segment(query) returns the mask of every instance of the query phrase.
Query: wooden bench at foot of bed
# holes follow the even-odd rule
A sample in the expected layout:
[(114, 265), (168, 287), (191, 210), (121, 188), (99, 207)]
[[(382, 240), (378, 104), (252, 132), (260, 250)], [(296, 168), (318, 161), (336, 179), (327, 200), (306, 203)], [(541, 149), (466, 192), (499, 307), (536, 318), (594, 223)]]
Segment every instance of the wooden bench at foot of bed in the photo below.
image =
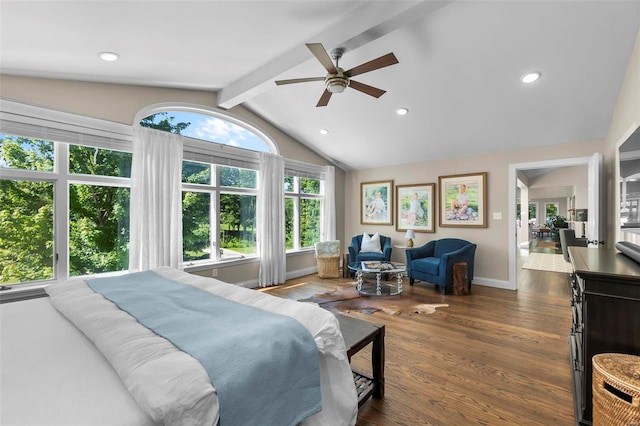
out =
[(346, 346), (348, 358), (350, 362), (353, 356), (372, 342), (372, 375), (370, 376), (353, 370), (354, 380), (358, 394), (358, 404), (359, 408), (371, 395), (378, 400), (384, 396), (384, 373), (385, 353), (384, 344), (385, 326), (382, 324), (378, 324), (353, 318), (342, 314), (336, 314)]

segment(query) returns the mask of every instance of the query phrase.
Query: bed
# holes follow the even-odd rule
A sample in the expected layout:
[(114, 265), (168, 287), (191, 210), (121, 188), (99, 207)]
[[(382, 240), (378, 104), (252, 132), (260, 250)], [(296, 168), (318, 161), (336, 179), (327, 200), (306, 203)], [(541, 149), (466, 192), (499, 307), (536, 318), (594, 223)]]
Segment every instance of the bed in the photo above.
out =
[[(222, 390), (214, 387), (205, 362), (200, 362), (161, 336), (163, 331), (152, 331), (141, 324), (146, 318), (133, 319), (131, 307), (118, 308), (109, 294), (94, 290), (95, 280), (74, 280), (47, 287), (50, 297), (0, 304), (0, 424), (6, 426), (45, 425), (208, 425), (231, 425), (230, 400)], [(188, 291), (197, 291), (255, 311), (275, 313), (305, 330), (311, 340), (318, 366), (318, 393), (321, 397), (321, 407), (310, 412), (287, 414), (287, 419), (301, 419), (300, 425), (334, 426), (355, 424), (357, 413), (357, 395), (338, 322), (333, 314), (313, 304), (293, 301), (229, 284), (210, 278), (199, 277), (166, 267), (148, 271), (171, 285), (183, 286)], [(278, 415), (280, 400), (293, 400), (297, 395), (282, 396), (288, 390), (269, 392), (276, 387), (278, 380), (266, 379), (260, 375), (233, 361), (227, 365), (234, 376), (233, 384), (260, 377), (259, 381), (239, 389), (249, 389), (244, 400), (257, 407), (260, 415)], [(304, 394), (305, 404), (313, 394), (311, 385), (304, 383), (312, 373), (292, 378), (291, 389), (302, 386), (295, 394)], [(266, 350), (252, 355), (257, 360), (272, 358)], [(265, 424), (254, 420), (248, 418), (245, 424)], [(237, 359), (244, 359), (241, 354), (248, 351), (238, 349)], [(277, 340), (278, 333), (274, 331), (268, 340)], [(232, 411), (244, 413), (248, 408), (236, 409)], [(297, 362), (288, 361), (293, 371)], [(141, 277), (129, 273), (126, 278)], [(259, 393), (253, 395), (252, 385)]]

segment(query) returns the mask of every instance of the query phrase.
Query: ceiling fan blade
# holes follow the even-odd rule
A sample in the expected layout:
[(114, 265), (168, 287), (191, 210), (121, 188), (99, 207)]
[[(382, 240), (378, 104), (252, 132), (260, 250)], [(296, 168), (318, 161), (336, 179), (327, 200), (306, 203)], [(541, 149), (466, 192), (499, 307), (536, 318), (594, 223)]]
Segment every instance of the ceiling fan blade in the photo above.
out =
[(315, 81), (324, 81), (325, 77), (313, 77), (309, 78), (305, 78), (291, 79), (274, 81), (276, 85), (281, 85), (299, 83)]
[(389, 53), (378, 58), (362, 64), (351, 69), (345, 72), (346, 76), (350, 77), (375, 70), (395, 64), (399, 63), (399, 62), (393, 53)]
[(349, 87), (362, 92), (371, 96), (378, 98), (383, 95), (387, 91), (368, 85), (352, 80), (350, 80)]
[(327, 105), (332, 95), (332, 93), (325, 89), (316, 106), (316, 107), (320, 107), (325, 106)]
[(337, 69), (333, 63), (331, 58), (321, 43), (307, 43), (306, 45), (309, 49), (328, 72), (332, 74), (337, 74)]

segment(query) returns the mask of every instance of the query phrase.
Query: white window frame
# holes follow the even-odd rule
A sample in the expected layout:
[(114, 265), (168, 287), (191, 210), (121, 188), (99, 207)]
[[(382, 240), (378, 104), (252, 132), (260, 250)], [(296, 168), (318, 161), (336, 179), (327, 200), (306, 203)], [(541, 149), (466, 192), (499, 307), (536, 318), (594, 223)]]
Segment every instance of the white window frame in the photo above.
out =
[[(294, 160), (287, 159), (285, 162), (285, 176), (294, 176), (294, 190), (285, 192), (285, 198), (290, 198), (294, 199), (294, 247), (287, 250), (287, 253), (313, 251), (315, 247), (301, 247), (300, 238), (300, 199), (316, 199), (320, 200), (320, 208), (322, 213), (325, 205), (324, 200), (324, 184), (326, 171), (324, 166), (317, 165)], [(307, 178), (318, 179), (320, 182), (320, 190), (319, 194), (310, 194), (302, 193), (300, 187), (300, 178)], [(319, 229), (321, 235), (323, 229)]]
[[(19, 170), (0, 168), (0, 178), (50, 181), (54, 183), (54, 247), (58, 258), (54, 267), (54, 276), (51, 280), (20, 284), (20, 289), (48, 284), (69, 279), (68, 245), (69, 185), (73, 183), (130, 187), (130, 178), (68, 174), (68, 144), (88, 146), (117, 151), (132, 152), (133, 127), (128, 125), (8, 100), (0, 98), (0, 131), (7, 134), (54, 141), (56, 170), (52, 172)], [(259, 170), (259, 152), (185, 137), (183, 160), (194, 161)], [(278, 147), (272, 138), (261, 129), (226, 111), (183, 103), (159, 103), (140, 109), (133, 122), (138, 124), (142, 118), (158, 112), (183, 111), (212, 115), (245, 128), (261, 137), (270, 147), (272, 153), (279, 154)], [(287, 253), (312, 251), (313, 247), (301, 248), (299, 244), (299, 197), (320, 199), (322, 210), (325, 166), (285, 158), (285, 175), (320, 179), (321, 194), (297, 194), (298, 205), (295, 222), (296, 248)], [(230, 262), (223, 259), (219, 261), (208, 260), (199, 266)], [(212, 227), (213, 239), (218, 244), (218, 231)], [(256, 261), (257, 255), (248, 259), (236, 260), (236, 262)], [(219, 212), (219, 197), (216, 196), (215, 212)], [(232, 188), (233, 192), (241, 193), (243, 188)], [(183, 190), (188, 190), (190, 184), (183, 184)], [(217, 188), (219, 196), (220, 191), (227, 192), (226, 188)]]
[[(76, 174), (69, 173), (69, 145), (78, 145), (118, 151), (131, 152), (132, 127), (103, 120), (0, 99), (0, 132), (5, 134), (52, 141), (54, 145), (54, 171), (36, 171), (4, 168), (0, 168), (0, 179), (12, 179), (54, 182), (54, 216), (53, 221), (54, 269), (53, 278), (48, 280), (20, 283), (19, 289), (45, 286), (54, 282), (69, 280), (69, 246), (68, 241), (69, 225), (69, 185), (74, 184), (104, 185), (130, 188), (130, 178)], [(95, 275), (105, 276), (124, 273), (128, 271), (117, 271)]]
[(222, 194), (243, 195), (249, 195), (258, 196), (258, 192), (257, 185), (259, 185), (260, 176), (258, 170), (250, 167), (244, 167), (245, 169), (254, 170), (257, 176), (257, 183), (256, 188), (228, 187), (220, 185), (220, 167), (235, 167), (217, 164), (205, 163), (209, 165), (212, 171), (210, 184), (202, 184), (182, 183), (181, 192), (197, 192), (210, 194), (210, 233), (209, 237), (214, 257), (209, 259), (191, 260), (184, 260), (185, 269), (194, 270), (202, 269), (202, 266), (218, 265), (222, 263), (236, 262), (239, 260), (250, 260), (258, 258), (258, 253), (250, 254), (226, 257), (226, 256), (221, 257), (219, 253), (222, 248), (220, 244), (219, 232), (220, 228), (220, 199)]

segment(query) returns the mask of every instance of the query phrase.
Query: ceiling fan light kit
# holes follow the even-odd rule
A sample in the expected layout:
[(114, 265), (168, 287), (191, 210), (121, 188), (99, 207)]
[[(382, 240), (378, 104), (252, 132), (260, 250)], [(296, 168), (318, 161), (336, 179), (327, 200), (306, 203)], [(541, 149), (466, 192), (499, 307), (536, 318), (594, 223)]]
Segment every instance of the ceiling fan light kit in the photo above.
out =
[(337, 74), (329, 74), (325, 79), (325, 84), (326, 90), (332, 93), (342, 93), (346, 88), (349, 84), (349, 80), (346, 76), (345, 78), (342, 71), (339, 67), (338, 71), (340, 72)]
[[(384, 90), (355, 81), (351, 80), (351, 77), (398, 63), (397, 59), (393, 53), (389, 53), (380, 57), (345, 71), (337, 65), (344, 52), (344, 48), (337, 48), (331, 51), (331, 58), (321, 43), (307, 43), (307, 47), (329, 73), (324, 77), (316, 77), (281, 80), (275, 81), (276, 85), (289, 84), (324, 80), (325, 84), (325, 90), (317, 103), (316, 107), (326, 106), (334, 93), (342, 93), (348, 86), (365, 94), (378, 98), (384, 94)], [(332, 61), (332, 57), (335, 62), (335, 66)]]

